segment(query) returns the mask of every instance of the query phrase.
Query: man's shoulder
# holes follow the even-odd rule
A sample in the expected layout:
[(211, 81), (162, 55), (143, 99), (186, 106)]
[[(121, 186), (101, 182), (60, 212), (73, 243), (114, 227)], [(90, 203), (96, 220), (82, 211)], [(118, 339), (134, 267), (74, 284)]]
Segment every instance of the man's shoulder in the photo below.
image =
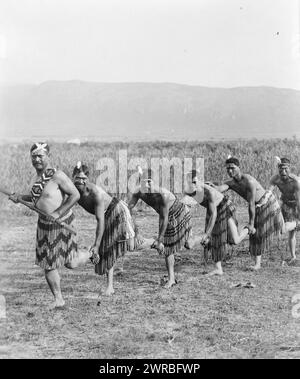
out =
[(47, 169), (48, 172), (50, 172), (50, 170), (53, 170), (52, 179), (55, 180), (62, 180), (69, 179), (69, 178), (66, 173), (59, 169)]
[(256, 178), (249, 174), (243, 174), (243, 178), (244, 177), (246, 183), (250, 185), (252, 185), (259, 184), (258, 180)]
[(108, 195), (106, 191), (102, 188), (93, 183), (89, 183), (89, 185), (90, 191), (93, 197), (97, 200), (101, 201)]
[[(218, 190), (207, 184), (204, 184), (202, 193), (209, 199), (214, 199), (219, 192), (220, 195), (220, 192)], [(197, 192), (200, 193), (201, 193), (201, 190), (197, 189)]]
[(62, 169), (49, 168), (45, 171), (49, 172), (53, 172), (53, 176), (56, 177), (63, 176), (67, 176), (64, 171), (60, 170)]
[[(213, 193), (213, 187), (212, 187), (208, 184), (204, 183), (203, 189), (203, 193), (205, 194), (209, 194)], [(199, 191), (197, 188), (197, 192)]]
[(289, 174), (290, 179), (291, 179), (296, 183), (300, 183), (300, 177), (292, 173)]
[(251, 174), (245, 173), (244, 172), (243, 176), (245, 179), (250, 180), (256, 180)]
[(290, 176), (292, 176), (293, 181), (294, 185), (294, 189), (297, 191), (299, 191), (300, 189), (300, 177), (293, 174), (290, 174)]
[(140, 186), (138, 186), (134, 188), (132, 192), (132, 195), (139, 196), (141, 195), (141, 190)]
[(281, 182), (279, 174), (276, 174), (272, 176), (270, 180), (271, 182), (272, 183), (277, 184)]
[(176, 198), (176, 196), (170, 191), (165, 188), (161, 188), (160, 191), (160, 193), (163, 199), (167, 201), (171, 200), (175, 200), (173, 199)]
[(94, 184), (91, 188), (90, 186), (90, 196), (89, 196), (92, 201), (94, 201), (95, 206), (96, 205), (99, 205), (103, 203), (105, 199), (106, 192), (104, 190), (100, 189), (95, 185)]
[(229, 179), (225, 181), (224, 184), (229, 186), (229, 188), (234, 187), (236, 184), (234, 180), (233, 179)]

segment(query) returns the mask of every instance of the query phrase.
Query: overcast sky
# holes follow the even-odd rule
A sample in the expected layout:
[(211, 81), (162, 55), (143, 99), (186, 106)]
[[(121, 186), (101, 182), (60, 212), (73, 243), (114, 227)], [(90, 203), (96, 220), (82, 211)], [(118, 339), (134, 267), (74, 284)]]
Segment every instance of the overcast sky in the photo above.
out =
[(48, 80), (81, 80), (107, 82), (172, 82), (216, 87), (254, 86), (261, 85), (300, 89), (300, 32), (299, 27), (300, 9), (298, 0), (29, 0), (0, 0), (0, 82), (19, 83), (38, 83)]

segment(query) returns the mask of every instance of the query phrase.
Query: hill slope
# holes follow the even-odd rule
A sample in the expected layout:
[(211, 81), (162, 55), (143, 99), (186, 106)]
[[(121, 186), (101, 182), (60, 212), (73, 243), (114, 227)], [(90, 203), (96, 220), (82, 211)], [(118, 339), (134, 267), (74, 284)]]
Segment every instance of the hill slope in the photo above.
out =
[(300, 134), (300, 91), (267, 87), (241, 87), (229, 89), (212, 88), (165, 83), (160, 84), (146, 83), (96, 83), (76, 81), (61, 82), (52, 80), (39, 85), (15, 86), (0, 86), (0, 137), (30, 138), (36, 136), (49, 138), (66, 139), (74, 137), (92, 137), (98, 139), (167, 139), (171, 140), (186, 139), (234, 138), (290, 137)]

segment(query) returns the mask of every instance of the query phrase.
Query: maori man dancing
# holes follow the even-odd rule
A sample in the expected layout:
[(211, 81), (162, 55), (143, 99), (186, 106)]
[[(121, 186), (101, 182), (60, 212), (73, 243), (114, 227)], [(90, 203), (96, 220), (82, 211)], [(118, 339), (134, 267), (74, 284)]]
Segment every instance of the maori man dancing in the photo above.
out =
[[(281, 193), (281, 209), (284, 220), (286, 226), (289, 231), (289, 235), (288, 239), (291, 256), (289, 263), (292, 263), (296, 261), (296, 227), (298, 224), (300, 217), (300, 178), (295, 175), (291, 173), (290, 167), (291, 163), (288, 158), (282, 158), (276, 157), (278, 164), (278, 174), (277, 174), (271, 178), (269, 190), (273, 191), (276, 186)], [(294, 228), (291, 230), (289, 229)]]
[(52, 217), (51, 219), (43, 215), (39, 215), (37, 226), (36, 243), (36, 264), (40, 266), (44, 271), (46, 280), (54, 297), (54, 303), (50, 308), (55, 308), (64, 306), (65, 302), (62, 296), (60, 284), (60, 276), (58, 270), (63, 266), (72, 269), (88, 261), (89, 254), (77, 251), (77, 244), (75, 236), (64, 227), (55, 222), (54, 220), (61, 221), (70, 226), (73, 224), (74, 216), (71, 209), (75, 203), (79, 200), (79, 194), (72, 182), (65, 173), (50, 166), (49, 147), (48, 143), (35, 143), (30, 150), (32, 164), (36, 171), (36, 175), (33, 181), (33, 185), (30, 193), (24, 195), (16, 194), (11, 195), (10, 199), (16, 203), (20, 200), (33, 203), (35, 208)]
[(168, 281), (164, 287), (169, 288), (177, 283), (174, 272), (174, 254), (179, 251), (184, 247), (189, 248), (188, 241), (191, 231), (190, 221), (191, 215), (188, 207), (177, 199), (175, 195), (168, 190), (157, 185), (153, 179), (153, 171), (149, 169), (140, 174), (139, 180), (139, 184), (133, 193), (128, 205), (130, 212), (134, 207), (140, 198), (143, 201), (157, 212), (159, 216), (159, 229), (158, 236), (153, 243), (151, 247), (156, 249), (159, 254), (164, 254), (168, 275)]
[(87, 166), (78, 162), (73, 171), (73, 181), (80, 194), (80, 198), (78, 202), (85, 210), (96, 217), (97, 223), (95, 239), (90, 251), (92, 255), (92, 260), (95, 265), (95, 272), (99, 275), (107, 274), (107, 287), (105, 291), (105, 295), (110, 295), (114, 293), (113, 282), (113, 277), (114, 265), (117, 259), (123, 256), (127, 250), (133, 250), (135, 233), (134, 226), (129, 210), (125, 202), (109, 195), (99, 186), (97, 186), (89, 181), (89, 170)]
[(240, 163), (238, 159), (234, 157), (229, 157), (226, 161), (226, 169), (228, 174), (231, 179), (222, 185), (216, 188), (223, 192), (229, 189), (233, 190), (248, 202), (249, 222), (247, 226), (249, 233), (250, 255), (255, 258), (255, 265), (250, 267), (253, 270), (259, 270), (261, 267), (261, 255), (267, 251), (270, 247), (271, 242), (274, 237), (279, 235), (284, 229), (284, 221), (281, 213), (280, 206), (274, 195), (268, 191), (266, 191), (256, 179), (250, 175), (242, 173), (240, 167)]
[[(212, 258), (216, 266), (215, 270), (211, 271), (207, 276), (216, 275), (223, 275), (222, 263), (227, 251), (227, 244), (239, 244), (248, 234), (248, 228), (243, 228), (240, 234), (237, 227), (236, 211), (235, 207), (227, 195), (224, 195), (220, 192), (212, 185), (208, 183), (204, 183), (200, 181), (199, 176), (196, 170), (191, 171), (193, 172), (188, 173), (186, 178), (187, 180), (186, 185), (185, 194), (191, 197), (202, 206), (206, 208), (207, 212), (206, 215), (205, 234), (200, 237), (200, 242), (207, 250), (211, 250), (212, 254)], [(196, 236), (190, 244), (191, 249), (195, 244), (197, 239)]]

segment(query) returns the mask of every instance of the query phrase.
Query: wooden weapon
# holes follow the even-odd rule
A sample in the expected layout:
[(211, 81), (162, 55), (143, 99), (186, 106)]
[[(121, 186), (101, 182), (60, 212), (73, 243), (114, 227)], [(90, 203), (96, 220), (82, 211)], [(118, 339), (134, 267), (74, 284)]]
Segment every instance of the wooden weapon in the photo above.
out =
[[(44, 212), (37, 208), (33, 205), (21, 199), (18, 199), (18, 202), (24, 205), (30, 209), (47, 218), (48, 220), (56, 223), (63, 227), (72, 233), (76, 235), (77, 234), (75, 228), (70, 225), (69, 225), (62, 221), (54, 219), (53, 217)], [(12, 193), (0, 187), (0, 192), (8, 196), (14, 195)]]

